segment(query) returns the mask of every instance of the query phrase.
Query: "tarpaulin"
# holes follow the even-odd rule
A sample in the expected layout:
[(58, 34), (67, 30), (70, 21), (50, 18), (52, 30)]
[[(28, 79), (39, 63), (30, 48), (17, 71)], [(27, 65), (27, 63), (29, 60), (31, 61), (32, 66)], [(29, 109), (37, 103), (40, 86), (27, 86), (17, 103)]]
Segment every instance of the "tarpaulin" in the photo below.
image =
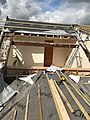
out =
[(0, 72), (0, 110), (4, 109), (3, 108), (3, 104), (9, 100), (15, 93), (18, 93), (18, 91), (15, 91), (6, 83), (4, 81), (3, 73)]

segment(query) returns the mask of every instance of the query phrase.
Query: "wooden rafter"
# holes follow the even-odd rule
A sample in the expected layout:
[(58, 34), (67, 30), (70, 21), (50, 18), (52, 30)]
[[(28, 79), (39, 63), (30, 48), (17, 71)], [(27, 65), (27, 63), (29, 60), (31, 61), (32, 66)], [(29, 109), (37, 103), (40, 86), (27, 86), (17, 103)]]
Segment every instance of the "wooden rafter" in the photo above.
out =
[(47, 47), (57, 47), (70, 48), (75, 48), (76, 46), (80, 46), (78, 44), (70, 43), (55, 43), (41, 42), (28, 41), (14, 40), (12, 44), (22, 46), (34, 46)]
[[(46, 67), (40, 66), (42, 67), (37, 66), (29, 67), (30, 66), (26, 67), (17, 67), (7, 66), (6, 69), (9, 70), (45, 70), (49, 68), (47, 67)], [(77, 72), (77, 71), (80, 72), (90, 72), (90, 68), (64, 68), (64, 70), (68, 71)]]

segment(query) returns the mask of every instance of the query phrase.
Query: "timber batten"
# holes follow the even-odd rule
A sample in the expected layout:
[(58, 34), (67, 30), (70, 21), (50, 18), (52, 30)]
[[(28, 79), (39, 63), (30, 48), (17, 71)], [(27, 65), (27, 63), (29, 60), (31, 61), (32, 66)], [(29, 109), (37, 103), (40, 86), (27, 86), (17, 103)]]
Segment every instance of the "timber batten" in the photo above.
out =
[(19, 45), (24, 46), (35, 46), (48, 47), (57, 47), (68, 48), (72, 48), (79, 47), (79, 45), (78, 44), (68, 43), (55, 43), (41, 42), (27, 41), (25, 41), (13, 40), (12, 44), (14, 45), (18, 45), (21, 46)]

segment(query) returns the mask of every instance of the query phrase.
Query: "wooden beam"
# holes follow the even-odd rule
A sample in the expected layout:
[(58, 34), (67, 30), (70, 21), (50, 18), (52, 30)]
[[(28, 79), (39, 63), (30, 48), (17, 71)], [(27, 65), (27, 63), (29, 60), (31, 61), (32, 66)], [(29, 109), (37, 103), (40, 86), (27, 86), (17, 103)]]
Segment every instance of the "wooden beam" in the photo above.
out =
[(26, 100), (26, 105), (25, 116), (24, 120), (28, 120), (28, 115), (29, 103), (29, 95), (28, 93)]
[[(81, 91), (79, 86), (77, 85), (79, 84), (73, 84), (75, 83), (71, 80), (69, 79), (71, 78), (67, 78), (64, 74), (64, 73), (61, 72), (61, 75), (63, 75), (63, 78), (67, 80), (75, 90), (81, 97), (87, 104), (88, 105), (90, 106), (90, 101), (89, 103), (90, 100), (86, 94)], [(56, 71), (56, 73), (60, 79), (61, 81), (61, 77), (60, 74)]]
[(73, 31), (73, 26), (79, 26), (75, 24), (61, 24), (55, 23), (41, 22), (29, 21), (25, 21), (13, 19), (8, 18), (5, 23), (5, 28), (9, 28), (11, 30), (21, 30), (19, 29), (23, 30), (36, 31), (41, 31), (56, 30), (67, 30), (70, 31), (68, 30)]
[(71, 112), (72, 114), (74, 111), (74, 110), (71, 105), (70, 103), (64, 94), (60, 87), (60, 85), (59, 87), (54, 79), (54, 81), (55, 85), (60, 94), (67, 105), (69, 109)]
[[(89, 96), (86, 96), (88, 95), (84, 93), (80, 90), (80, 86), (77, 85), (79, 84), (75, 84), (68, 76), (66, 77), (64, 73), (61, 72), (61, 73), (66, 80), (68, 81), (75, 90), (81, 97), (87, 104), (89, 107), (90, 105), (90, 100)], [(56, 70), (56, 72), (60, 79), (61, 79), (60, 75)], [(67, 77), (68, 77), (68, 78), (67, 79)]]
[(80, 46), (78, 44), (70, 43), (55, 43), (41, 42), (27, 41), (15, 40), (14, 39), (12, 43), (13, 45), (26, 46), (33, 46), (46, 47), (55, 47), (68, 48), (75, 48), (76, 46)]
[[(22, 38), (20, 37), (26, 38), (22, 40), (26, 41), (25, 40), (28, 35), (29, 39), (30, 37), (32, 41), (32, 38), (34, 40), (38, 40), (36, 39), (42, 40), (43, 38), (44, 42), (46, 40), (57, 40), (58, 39), (60, 41), (73, 41), (74, 44), (77, 40), (75, 36), (67, 35), (52, 35), (54, 34), (48, 35), (47, 33), (43, 34), (39, 33), (32, 34), (34, 33), (19, 33), (15, 32), (14, 39), (15, 37), (15, 40), (21, 40)], [(18, 38), (19, 39), (17, 39), (17, 38)]]
[(90, 120), (90, 116), (88, 114), (86, 110), (83, 106), (75, 95), (70, 88), (64, 80), (63, 83), (68, 91), (71, 95), (74, 100), (82, 112), (86, 118), (88, 120)]
[[(45, 70), (49, 68), (47, 67), (40, 66), (36, 66), (28, 67), (30, 66), (26, 67), (19, 67), (11, 66), (7, 66), (6, 69), (9, 70)], [(90, 68), (64, 68), (64, 70), (74, 72), (78, 71), (79, 72), (90, 72)]]
[(60, 120), (70, 120), (70, 118), (67, 112), (62, 100), (56, 88), (53, 80), (48, 78), (48, 75), (46, 75), (50, 89), (53, 97), (54, 101), (58, 114)]
[(43, 120), (43, 114), (42, 107), (41, 96), (40, 83), (40, 81), (38, 81), (38, 98), (39, 108), (40, 120)]
[(79, 72), (90, 72), (90, 68), (63, 68), (67, 71), (77, 72), (75, 71)]
[(16, 120), (17, 111), (15, 109), (14, 111), (12, 120)]

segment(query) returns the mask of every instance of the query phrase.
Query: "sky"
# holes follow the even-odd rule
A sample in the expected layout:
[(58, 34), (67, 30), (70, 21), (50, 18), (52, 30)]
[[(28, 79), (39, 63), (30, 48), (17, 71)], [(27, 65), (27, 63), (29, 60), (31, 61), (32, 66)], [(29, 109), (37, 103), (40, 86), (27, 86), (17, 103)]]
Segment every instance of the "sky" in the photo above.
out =
[(0, 0), (0, 19), (5, 19), (7, 15), (8, 16), (11, 18), (21, 19), (37, 21), (50, 22), (61, 23), (65, 23), (70, 24), (68, 23), (75, 24), (89, 24), (90, 26), (90, 0)]

